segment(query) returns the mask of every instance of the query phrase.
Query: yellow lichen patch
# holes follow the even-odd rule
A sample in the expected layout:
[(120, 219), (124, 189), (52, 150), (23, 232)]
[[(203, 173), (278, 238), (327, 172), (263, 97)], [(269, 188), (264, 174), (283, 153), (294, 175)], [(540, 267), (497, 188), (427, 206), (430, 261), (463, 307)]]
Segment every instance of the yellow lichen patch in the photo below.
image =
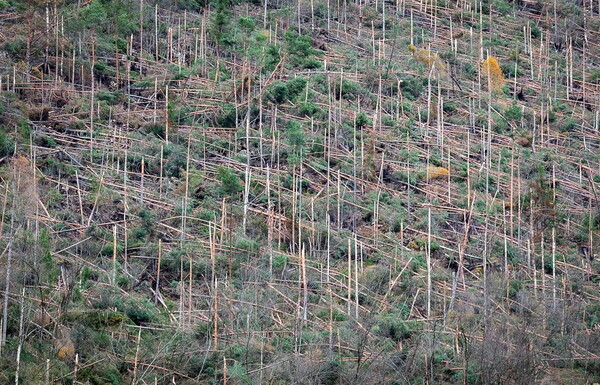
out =
[(494, 205), (498, 207), (499, 209), (510, 210), (513, 208), (513, 203), (509, 200), (501, 199), (497, 198), (493, 198), (492, 203)]
[(483, 75), (487, 78), (489, 85), (491, 91), (497, 92), (501, 92), (505, 84), (505, 78), (502, 70), (498, 62), (495, 58), (490, 56), (485, 60), (482, 64), (481, 70)]
[(69, 360), (74, 356), (75, 352), (75, 347), (73, 342), (70, 338), (67, 338), (56, 341), (57, 353), (57, 357), (62, 360)]
[(419, 252), (420, 248), (417, 243), (413, 240), (411, 240), (407, 245), (408, 248)]
[(523, 147), (530, 147), (532, 143), (533, 138), (531, 134), (527, 134), (527, 135), (519, 137), (515, 139), (514, 140), (515, 143)]
[(46, 310), (37, 309), (34, 314), (33, 321), (37, 326), (44, 328), (50, 325), (53, 321), (52, 317)]
[(434, 53), (429, 50), (422, 48), (417, 50), (417, 48), (412, 44), (408, 45), (408, 49), (418, 61), (422, 63), (426, 66), (428, 70), (433, 70), (435, 75), (445, 75), (447, 71), (445, 63), (440, 59), (438, 55)]
[(430, 166), (426, 168), (426, 178), (429, 179), (434, 179), (449, 176), (449, 171), (447, 168), (434, 166)]
[(263, 29), (257, 33), (257, 38), (259, 38), (261, 40), (266, 40), (269, 38), (270, 34), (269, 30), (267, 30)]
[(417, 238), (410, 241), (407, 245), (408, 248), (413, 250), (416, 251), (424, 251), (426, 250), (427, 240), (425, 239), (421, 239)]

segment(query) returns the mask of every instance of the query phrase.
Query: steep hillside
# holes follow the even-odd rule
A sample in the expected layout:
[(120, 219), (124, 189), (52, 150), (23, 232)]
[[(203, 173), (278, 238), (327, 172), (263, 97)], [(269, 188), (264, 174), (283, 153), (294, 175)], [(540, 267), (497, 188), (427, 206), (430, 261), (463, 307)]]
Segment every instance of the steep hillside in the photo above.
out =
[(82, 2), (0, 0), (0, 178), (2, 191), (0, 277), (0, 383), (13, 384), (590, 384), (600, 381), (600, 3), (569, 1), (343, 1), (176, 1), (90, 0)]

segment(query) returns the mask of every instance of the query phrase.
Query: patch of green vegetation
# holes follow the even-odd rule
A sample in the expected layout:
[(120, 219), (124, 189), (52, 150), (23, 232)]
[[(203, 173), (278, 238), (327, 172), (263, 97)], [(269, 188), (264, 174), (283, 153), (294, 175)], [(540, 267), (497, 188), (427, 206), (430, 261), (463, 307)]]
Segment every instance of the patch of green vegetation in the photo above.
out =
[(308, 69), (321, 68), (321, 63), (317, 58), (321, 53), (314, 48), (313, 47), (313, 42), (311, 37), (307, 35), (299, 35), (293, 32), (288, 32), (284, 35), (285, 43), (285, 49), (289, 57), (289, 64), (293, 67)]
[(307, 79), (300, 77), (284, 82), (275, 82), (269, 86), (265, 93), (264, 99), (278, 105), (288, 102), (294, 103), (301, 93), (305, 90)]
[(232, 170), (228, 168), (222, 167), (217, 168), (217, 178), (221, 184), (221, 190), (223, 194), (233, 196), (237, 194), (242, 191), (242, 187), (238, 175)]

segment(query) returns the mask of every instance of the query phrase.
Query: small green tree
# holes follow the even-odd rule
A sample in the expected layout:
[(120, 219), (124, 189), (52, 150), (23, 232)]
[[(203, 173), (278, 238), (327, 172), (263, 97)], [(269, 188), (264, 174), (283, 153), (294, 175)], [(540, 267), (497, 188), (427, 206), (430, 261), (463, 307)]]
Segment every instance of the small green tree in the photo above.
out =
[(230, 0), (216, 0), (215, 9), (211, 21), (210, 33), (213, 37), (217, 46), (217, 52), (220, 48), (230, 46), (234, 43), (231, 25), (231, 20), (232, 16), (231, 11), (231, 4)]
[(290, 145), (295, 151), (300, 150), (304, 146), (305, 142), (305, 136), (304, 131), (301, 124), (295, 121), (290, 121), (288, 127), (286, 131), (286, 136)]
[(304, 130), (302, 126), (299, 122), (294, 121), (290, 121), (288, 125), (287, 129), (285, 133), (287, 141), (291, 148), (291, 150), (288, 158), (288, 162), (292, 164), (297, 164), (301, 163), (304, 146), (306, 142), (305, 134)]
[(322, 63), (315, 57), (320, 53), (312, 45), (312, 38), (309, 36), (301, 35), (291, 32), (287, 32), (285, 35), (285, 50), (288, 55), (288, 63), (294, 67), (309, 69), (320, 68)]
[(221, 189), (223, 193), (228, 195), (233, 196), (239, 193), (242, 189), (239, 178), (233, 170), (223, 167), (219, 167), (217, 170), (217, 178), (221, 183)]
[(295, 101), (305, 88), (306, 84), (306, 78), (299, 77), (288, 81), (289, 82), (284, 83), (280, 82), (275, 82), (270, 86), (265, 95), (265, 99), (271, 102), (279, 105), (289, 101), (293, 103)]

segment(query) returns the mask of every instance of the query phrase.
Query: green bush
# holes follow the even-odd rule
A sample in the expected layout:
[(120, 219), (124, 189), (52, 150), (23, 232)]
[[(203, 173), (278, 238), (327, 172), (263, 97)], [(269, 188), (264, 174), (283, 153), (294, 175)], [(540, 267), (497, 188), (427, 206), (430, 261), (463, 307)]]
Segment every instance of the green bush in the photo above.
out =
[(71, 322), (79, 322), (81, 325), (97, 330), (120, 325), (120, 324), (129, 322), (123, 313), (116, 311), (97, 309), (92, 309), (91, 311), (80, 313), (71, 313), (67, 314), (67, 319)]
[(423, 81), (418, 78), (413, 76), (409, 76), (409, 77), (402, 79), (401, 86), (400, 84), (402, 95), (409, 100), (414, 100), (419, 97), (423, 89)]
[(311, 101), (306, 101), (308, 102), (300, 102), (297, 106), (299, 114), (308, 117), (319, 118), (321, 114), (321, 110), (317, 104)]
[(239, 17), (237, 21), (239, 27), (247, 33), (251, 33), (255, 28), (255, 24), (254, 20), (250, 17)]
[(135, 6), (133, 1), (129, 0), (94, 0), (88, 6), (80, 8), (73, 21), (74, 22), (73, 29), (77, 30), (77, 26), (80, 30), (89, 29), (93, 29), (100, 33), (108, 35), (115, 34), (119, 36), (126, 37), (137, 31), (139, 16), (139, 7)]
[(182, 174), (182, 169), (184, 172), (187, 164), (186, 158), (187, 156), (185, 151), (182, 147), (172, 144), (165, 147), (163, 156), (167, 159), (164, 168), (165, 176), (179, 178)]
[(364, 111), (362, 111), (357, 114), (355, 121), (355, 124), (357, 129), (361, 129), (371, 125), (373, 122), (369, 119)]
[(0, 131), (0, 156), (4, 157), (7, 156), (12, 155), (14, 152), (15, 146), (13, 140), (5, 134), (5, 133), (1, 128)]
[[(495, 0), (493, 9), (501, 15), (505, 15), (509, 13), (512, 9), (512, 7), (507, 1), (503, 0)], [(533, 28), (532, 31), (533, 33)]]
[(339, 100), (340, 98), (348, 100), (354, 99), (359, 96), (365, 92), (363, 88), (357, 83), (349, 80), (342, 80), (340, 85), (337, 81), (334, 85), (334, 93), (335, 97)]
[[(106, 76), (110, 76), (114, 75), (113, 71), (112, 70), (107, 63), (102, 61), (99, 61), (94, 64), (93, 70), (95, 75), (98, 76), (104, 77)], [(100, 92), (98, 93), (102, 92), (104, 91), (98, 91)]]
[(223, 48), (232, 46), (235, 42), (234, 37), (233, 30), (230, 26), (231, 22), (231, 2), (228, 0), (216, 0), (215, 5), (215, 9), (212, 15), (210, 28), (209, 32), (212, 36), (219, 47), (223, 47)]
[(235, 104), (227, 103), (222, 106), (222, 113), (216, 116), (216, 124), (220, 127), (234, 127), (237, 125), (236, 118), (236, 109)]
[(115, 93), (103, 90), (96, 92), (96, 97), (98, 101), (102, 101), (107, 103), (109, 105), (115, 105), (119, 103), (121, 97), (120, 93)]
[(149, 134), (155, 135), (157, 137), (161, 139), (165, 139), (165, 125), (161, 123), (149, 123), (143, 127), (143, 131)]
[(513, 104), (513, 105), (505, 110), (504, 116), (507, 120), (512, 121), (518, 121), (520, 120), (522, 116), (521, 109), (517, 104)]
[(123, 383), (121, 375), (115, 365), (110, 363), (102, 362), (95, 365), (83, 367), (78, 373), (78, 380), (84, 383), (88, 383), (92, 385), (120, 385)]
[(269, 86), (265, 94), (265, 99), (273, 103), (280, 105), (286, 102), (295, 102), (298, 97), (305, 89), (306, 83), (306, 78), (299, 77), (288, 81), (284, 83), (280, 82), (275, 82)]
[(376, 330), (380, 336), (392, 339), (394, 341), (398, 342), (409, 338), (420, 331), (420, 325), (418, 322), (405, 320), (405, 316), (393, 312), (382, 317), (382, 319), (378, 322)]
[(133, 322), (138, 325), (151, 322), (156, 319), (155, 310), (151, 304), (147, 301), (143, 301), (139, 302), (131, 299), (124, 304), (123, 310), (128, 317)]
[(24, 57), (27, 45), (25, 39), (20, 37), (10, 41), (5, 42), (2, 46), (2, 50), (7, 52), (8, 56), (15, 58), (15, 59)]
[(578, 126), (578, 121), (572, 118), (568, 118), (563, 122), (562, 129), (563, 132), (573, 132)]
[(217, 167), (217, 178), (221, 183), (221, 190), (223, 194), (230, 195), (232, 196), (237, 194), (242, 191), (242, 187), (238, 175), (232, 170), (227, 168), (221, 167)]
[(293, 32), (288, 32), (284, 35), (285, 41), (285, 49), (289, 56), (288, 62), (294, 67), (309, 69), (320, 68), (322, 63), (315, 57), (321, 53), (312, 47), (312, 38), (307, 35), (299, 35)]
[(296, 152), (303, 147), (305, 143), (306, 139), (305, 138), (305, 134), (303, 128), (301, 124), (295, 121), (290, 121), (286, 130), (286, 135), (288, 143)]
[(276, 254), (274, 255), (273, 256), (273, 260), (272, 265), (273, 263), (273, 268), (280, 269), (284, 267), (287, 263), (288, 262), (288, 258), (286, 255), (282, 254)]
[(272, 44), (267, 46), (265, 50), (265, 53), (262, 65), (263, 64), (262, 68), (264, 73), (269, 73), (273, 71), (278, 63), (279, 63), (281, 59), (281, 55), (280, 48), (276, 45)]

